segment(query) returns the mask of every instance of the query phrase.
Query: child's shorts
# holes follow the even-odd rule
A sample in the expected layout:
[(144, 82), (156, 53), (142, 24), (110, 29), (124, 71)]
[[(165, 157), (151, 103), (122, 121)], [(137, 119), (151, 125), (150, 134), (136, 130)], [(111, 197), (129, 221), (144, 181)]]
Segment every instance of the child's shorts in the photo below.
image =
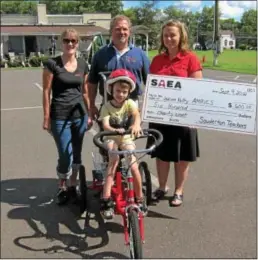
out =
[(125, 145), (133, 145), (135, 146), (134, 140), (136, 139), (130, 135), (125, 135), (123, 136), (113, 136), (105, 137), (104, 140), (106, 144), (107, 144), (113, 141), (117, 144), (120, 149)]

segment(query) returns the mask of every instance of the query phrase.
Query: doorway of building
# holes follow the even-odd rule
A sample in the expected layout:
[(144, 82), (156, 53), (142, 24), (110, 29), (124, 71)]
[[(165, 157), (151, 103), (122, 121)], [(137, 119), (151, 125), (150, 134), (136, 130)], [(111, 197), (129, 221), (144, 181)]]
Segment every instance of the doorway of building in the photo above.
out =
[(28, 57), (29, 56), (31, 52), (35, 52), (36, 54), (37, 50), (37, 45), (36, 36), (25, 36), (25, 45), (26, 57)]

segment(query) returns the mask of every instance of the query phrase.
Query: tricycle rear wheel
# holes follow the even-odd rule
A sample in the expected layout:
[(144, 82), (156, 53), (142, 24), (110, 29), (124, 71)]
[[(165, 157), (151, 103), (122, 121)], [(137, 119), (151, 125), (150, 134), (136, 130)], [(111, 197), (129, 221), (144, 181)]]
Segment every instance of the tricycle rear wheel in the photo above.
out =
[(81, 164), (79, 171), (79, 191), (80, 209), (80, 213), (83, 214), (87, 207), (87, 191), (86, 178), (86, 174), (85, 167), (82, 165)]
[(152, 199), (152, 184), (150, 170), (149, 172), (148, 166), (146, 162), (143, 161), (139, 163), (139, 170), (141, 174), (142, 180), (142, 184), (143, 192), (146, 198), (146, 203), (148, 207), (151, 203)]

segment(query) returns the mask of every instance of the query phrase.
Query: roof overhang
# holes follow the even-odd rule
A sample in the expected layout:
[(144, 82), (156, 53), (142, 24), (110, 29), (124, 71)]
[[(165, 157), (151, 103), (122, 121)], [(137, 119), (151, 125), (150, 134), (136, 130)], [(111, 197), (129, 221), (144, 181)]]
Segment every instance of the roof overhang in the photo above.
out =
[(0, 27), (1, 29), (1, 36), (43, 36), (47, 35), (54, 36), (59, 36), (66, 29), (70, 27), (74, 28), (78, 31), (79, 35), (84, 37), (91, 36), (93, 37), (97, 35), (104, 35), (109, 34), (109, 30), (99, 26), (79, 25), (70, 26), (72, 25), (60, 26), (61, 25), (53, 26), (46, 25), (24, 26), (7, 26), (3, 25)]

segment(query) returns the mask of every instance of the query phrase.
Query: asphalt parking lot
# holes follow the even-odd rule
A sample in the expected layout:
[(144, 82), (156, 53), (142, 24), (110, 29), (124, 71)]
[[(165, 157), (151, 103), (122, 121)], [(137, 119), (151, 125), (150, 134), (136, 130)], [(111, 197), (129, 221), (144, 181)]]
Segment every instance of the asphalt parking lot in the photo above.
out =
[[(90, 196), (91, 205), (90, 214), (78, 218), (78, 208), (73, 205), (59, 208), (53, 203), (52, 198), (56, 191), (56, 178), (55, 171), (57, 152), (51, 136), (42, 130), (41, 85), (41, 70), (1, 70), (1, 226), (1, 258), (111, 258), (115, 259), (128, 258), (128, 251), (123, 243), (123, 232), (121, 219), (117, 216), (105, 224), (99, 213), (97, 200)], [(149, 215), (145, 220), (145, 228), (146, 242), (144, 246), (144, 258), (238, 258), (242, 259), (257, 258), (257, 169), (256, 136), (207, 130), (199, 130), (201, 155), (197, 162), (192, 165), (189, 178), (186, 184), (184, 204), (178, 208), (169, 208), (167, 199), (150, 207)], [(235, 73), (205, 70), (204, 78), (246, 83), (256, 83), (256, 76)], [(83, 149), (84, 162), (87, 172), (87, 180), (91, 181), (91, 172), (92, 168), (91, 151), (96, 150), (92, 142), (92, 137), (97, 129), (94, 128), (86, 134)], [(148, 157), (144, 157), (153, 176), (153, 189), (157, 186), (155, 162)], [(170, 196), (173, 190), (173, 166), (169, 178)], [(140, 147), (145, 144), (141, 140)]]

